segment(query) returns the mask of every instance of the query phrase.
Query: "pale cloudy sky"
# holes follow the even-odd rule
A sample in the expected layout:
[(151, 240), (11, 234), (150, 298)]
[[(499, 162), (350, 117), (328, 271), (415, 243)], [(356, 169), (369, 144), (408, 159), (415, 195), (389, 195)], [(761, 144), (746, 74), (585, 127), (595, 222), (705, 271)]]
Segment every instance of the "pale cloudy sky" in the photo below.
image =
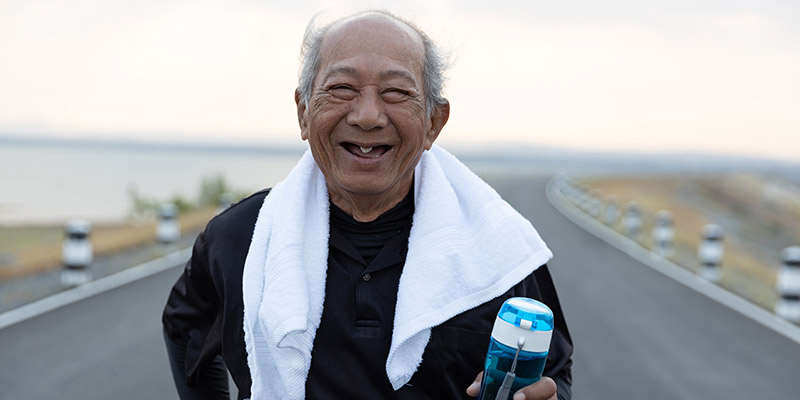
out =
[(0, 0), (0, 134), (245, 143), (300, 143), (293, 98), (297, 78), (299, 46), (306, 23), (318, 11), (325, 20), (366, 8), (385, 8), (416, 22), (451, 53), (454, 61), (446, 93), (452, 104), (451, 120), (439, 140), (444, 144), (524, 143), (598, 150), (669, 151), (698, 151), (800, 160), (800, 57), (800, 2), (795, 0), (551, 1), (457, 1), (453, 0), (375, 1), (300, 0), (291, 2), (244, 0), (231, 1), (163, 0), (36, 0), (18, 1)]

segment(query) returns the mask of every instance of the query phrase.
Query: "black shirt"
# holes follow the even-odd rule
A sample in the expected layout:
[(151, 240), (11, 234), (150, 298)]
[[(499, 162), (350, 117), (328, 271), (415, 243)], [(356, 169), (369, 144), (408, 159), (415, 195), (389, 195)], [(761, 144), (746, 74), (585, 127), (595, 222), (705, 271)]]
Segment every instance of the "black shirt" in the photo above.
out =
[[(309, 381), (308, 398), (369, 398), (370, 393), (381, 393), (373, 398), (428, 399), (468, 399), (464, 391), (482, 368), (496, 314), (504, 300), (510, 297), (523, 296), (541, 300), (553, 310), (556, 324), (544, 373), (553, 378), (558, 386), (559, 400), (570, 399), (572, 344), (548, 268), (544, 265), (502, 295), (452, 318), (433, 328), (420, 365), (408, 384), (395, 392), (391, 391), (385, 371), (385, 359), (392, 326), (394, 308), (384, 306), (395, 302), (397, 282), (389, 277), (402, 271), (392, 259), (404, 260), (408, 232), (400, 233), (405, 239), (390, 237), (370, 264), (347, 245), (346, 230), (334, 225), (331, 236), (325, 310), (316, 336)], [(226, 376), (216, 373), (220, 354), (239, 390), (239, 400), (249, 397), (251, 381), (244, 341), (243, 322), (242, 273), (256, 219), (268, 191), (262, 191), (244, 200), (212, 219), (196, 240), (191, 257), (169, 296), (162, 318), (171, 362), (177, 386), (190, 389), (191, 395), (183, 399), (222, 399), (221, 391), (212, 392), (217, 385), (207, 385), (209, 380), (218, 378), (226, 385)], [(335, 346), (342, 344), (335, 330), (352, 328), (351, 334), (343, 339), (360, 356), (340, 355)], [(370, 299), (359, 303), (364, 306), (356, 311), (356, 287)], [(395, 290), (378, 291), (371, 288), (393, 281)], [(330, 295), (333, 291), (344, 293), (353, 289), (352, 295), (335, 297)], [(366, 376), (343, 371), (358, 367)], [(391, 248), (404, 252), (402, 256), (392, 256)], [(365, 268), (362, 274), (352, 272), (351, 268)], [(340, 305), (334, 306), (327, 302), (334, 297)], [(344, 282), (343, 287), (333, 286), (334, 281)], [(384, 338), (369, 339), (371, 334)], [(365, 369), (361, 362), (373, 366)], [(363, 259), (358, 263), (356, 253)], [(371, 277), (364, 281), (367, 271)], [(336, 314), (349, 315), (341, 318)]]
[(413, 191), (399, 204), (373, 221), (365, 223), (357, 221), (331, 203), (329, 250), (325, 300), (321, 321), (315, 337), (311, 366), (306, 384), (307, 399), (360, 398), (385, 398), (394, 393), (387, 377), (385, 366), (391, 342), (398, 284), (407, 252), (407, 246), (413, 212)]

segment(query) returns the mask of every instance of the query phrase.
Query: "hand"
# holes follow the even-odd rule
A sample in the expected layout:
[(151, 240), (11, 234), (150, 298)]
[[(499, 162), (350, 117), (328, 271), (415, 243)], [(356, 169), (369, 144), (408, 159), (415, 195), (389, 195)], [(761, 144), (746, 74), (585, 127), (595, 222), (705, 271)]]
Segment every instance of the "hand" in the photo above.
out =
[[(522, 388), (513, 395), (513, 400), (557, 400), (557, 387), (554, 381), (548, 377), (542, 377), (540, 380), (533, 384)], [(479, 393), (483, 371), (476, 376), (475, 380), (467, 389), (467, 394), (472, 397), (476, 397)]]

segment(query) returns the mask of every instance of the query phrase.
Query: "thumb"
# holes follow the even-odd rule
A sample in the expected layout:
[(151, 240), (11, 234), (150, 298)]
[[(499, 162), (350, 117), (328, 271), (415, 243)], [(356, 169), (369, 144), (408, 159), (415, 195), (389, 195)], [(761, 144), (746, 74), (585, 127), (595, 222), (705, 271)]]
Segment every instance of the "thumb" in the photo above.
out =
[(555, 400), (557, 395), (557, 387), (554, 381), (550, 378), (545, 376), (535, 383), (519, 390), (513, 397), (514, 400)]
[(483, 372), (480, 372), (476, 377), (472, 384), (467, 388), (466, 392), (469, 396), (474, 397), (475, 397), (479, 394), (482, 378)]

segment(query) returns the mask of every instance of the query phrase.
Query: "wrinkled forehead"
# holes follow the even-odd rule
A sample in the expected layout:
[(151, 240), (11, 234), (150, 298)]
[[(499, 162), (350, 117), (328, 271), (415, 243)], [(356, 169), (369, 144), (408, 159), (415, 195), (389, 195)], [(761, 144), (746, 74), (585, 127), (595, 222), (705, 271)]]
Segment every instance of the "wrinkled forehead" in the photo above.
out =
[(322, 41), (321, 54), (321, 64), (322, 68), (339, 60), (363, 53), (378, 55), (384, 55), (395, 60), (401, 60), (405, 62), (410, 70), (421, 76), (425, 53), (422, 39), (416, 31), (404, 23), (379, 14), (368, 14), (343, 20), (337, 23), (329, 29)]

